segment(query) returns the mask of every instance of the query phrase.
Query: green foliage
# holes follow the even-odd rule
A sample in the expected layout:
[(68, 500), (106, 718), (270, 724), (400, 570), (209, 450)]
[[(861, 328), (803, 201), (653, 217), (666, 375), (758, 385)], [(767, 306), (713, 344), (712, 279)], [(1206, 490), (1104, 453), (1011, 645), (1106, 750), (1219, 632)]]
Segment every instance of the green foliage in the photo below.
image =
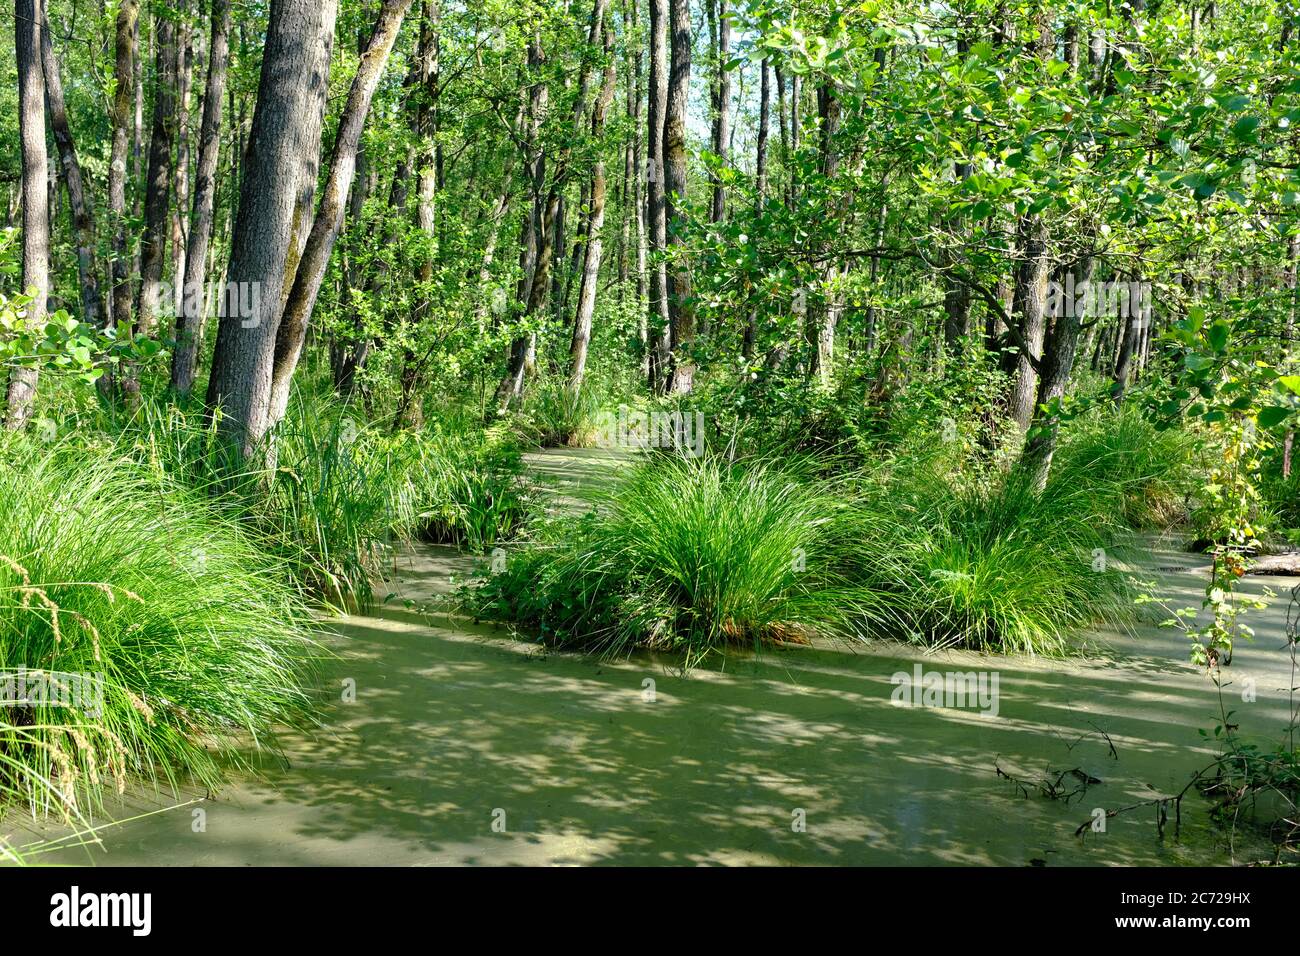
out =
[(1133, 405), (1117, 409), (1102, 407), (1070, 422), (1064, 433), (1054, 459), (1054, 468), (1067, 475), (1085, 475), (1092, 484), (1114, 484), (1122, 489), (1122, 515), (1124, 523), (1132, 529), (1167, 530), (1188, 520), (1188, 499), (1195, 492), (1198, 475), (1196, 439), (1182, 428), (1158, 428)]
[(1124, 528), (1119, 518), (1126, 485), (1117, 475), (1101, 478), (1087, 468), (1058, 468), (1044, 491), (1036, 491), (1028, 477), (1018, 470), (983, 485), (935, 469), (930, 463), (916, 461), (879, 475), (864, 496), (857, 516), (859, 540), (871, 543), (860, 550), (852, 576), (866, 589), (883, 594), (899, 624), (893, 635), (931, 646), (958, 646), (1012, 653), (1061, 654), (1074, 649), (1076, 631), (1097, 622), (1122, 623), (1130, 610), (1129, 586), (1116, 560), (1122, 551)]
[(598, 502), (592, 513), (558, 523), (542, 542), (518, 555), (465, 599), (478, 615), (535, 625), (546, 642), (613, 654), (641, 645), (682, 651), (688, 665), (729, 644), (803, 638), (812, 629), (842, 630), (852, 617), (851, 604), (837, 602), (839, 551), (849, 545), (839, 531), (846, 510), (832, 488), (766, 462), (752, 460), (731, 464), (714, 457), (691, 459), (667, 457), (639, 467)]
[(0, 449), (0, 505), (8, 518), (0, 529), (0, 672), (25, 669), (102, 678), (103, 707), (30, 706), (0, 709), (0, 795), (42, 811), (80, 819), (134, 774), (172, 785), (187, 777), (214, 788), (250, 745), (271, 748), (280, 725), (301, 719), (308, 701), (301, 674), (315, 653), (304, 608), (297, 601), (285, 567), (269, 558), (235, 526), (210, 511), (200, 497), (109, 449), (67, 444), (40, 446), (14, 437)]
[(297, 391), (274, 437), (274, 468), (236, 459), (202, 411), (146, 402), (122, 424), (103, 423), (123, 453), (134, 457), (161, 477), (204, 494), (213, 509), (243, 524), (265, 549), (290, 565), (308, 590), (333, 599), (370, 599), (372, 580), (396, 545), (420, 538), (480, 549), (517, 530), (530, 514), (529, 492), (519, 476), (521, 461), (512, 435), (501, 427), (485, 430), (467, 415), (452, 416), (418, 431), (389, 431), (325, 396), (307, 389)]
[(666, 458), (640, 466), (587, 515), (553, 525), (540, 543), (516, 555), (466, 600), (478, 615), (533, 625), (547, 642), (611, 652), (642, 646), (683, 649), (689, 662), (729, 643), (812, 633), (910, 639), (932, 646), (960, 646), (1007, 652), (1059, 654), (1072, 650), (1075, 631), (1100, 621), (1122, 624), (1133, 610), (1131, 589), (1118, 561), (1129, 525), (1124, 505), (1147, 483), (1167, 476), (1079, 452), (1040, 493), (1019, 470), (980, 482), (920, 458), (897, 459), (853, 483), (815, 478), (826, 462), (806, 461), (793, 472), (762, 461)]
[(594, 387), (587, 385), (575, 391), (569, 387), (567, 381), (552, 375), (532, 384), (523, 407), (512, 419), (513, 426), (525, 442), (542, 447), (580, 446), (590, 443), (596, 430), (601, 401)]

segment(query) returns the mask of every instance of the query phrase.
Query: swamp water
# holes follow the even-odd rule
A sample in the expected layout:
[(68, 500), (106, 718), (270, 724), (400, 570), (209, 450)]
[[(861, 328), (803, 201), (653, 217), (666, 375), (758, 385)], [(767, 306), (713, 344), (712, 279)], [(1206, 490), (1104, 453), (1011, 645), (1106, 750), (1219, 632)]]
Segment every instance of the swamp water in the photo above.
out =
[[(612, 663), (547, 651), (500, 628), (474, 625), (427, 610), (477, 563), (451, 549), (425, 547), (402, 556), (387, 605), (370, 614), (333, 619), (322, 641), (335, 656), (321, 665), (321, 727), (285, 740), (285, 761), (264, 761), (260, 777), (237, 780), (215, 797), (187, 791), (178, 799), (138, 790), (109, 812), (122, 822), (101, 831), (102, 847), (64, 847), (36, 858), (45, 863), (120, 865), (614, 864), (1181, 865), (1243, 862), (1267, 856), (1241, 832), (1233, 856), (1197, 794), (1184, 800), (1182, 838), (1159, 837), (1151, 806), (1107, 820), (1105, 833), (1073, 834), (1099, 807), (1111, 809), (1178, 792), (1216, 752), (1197, 731), (1217, 723), (1218, 691), (1186, 658), (1185, 640), (1176, 632), (1143, 626), (1135, 636), (1095, 633), (1090, 654), (1067, 662), (923, 651), (891, 643), (731, 652), (725, 661), (682, 676), (675, 661), (647, 654)], [(1249, 579), (1248, 589), (1277, 591), (1268, 610), (1252, 615), (1258, 639), (1238, 646), (1224, 693), (1244, 734), (1273, 741), (1288, 722), (1291, 675), (1284, 635), (1287, 592), (1296, 578)], [(972, 697), (964, 707), (900, 706), (895, 697), (926, 702), (921, 689), (903, 691), (896, 674), (912, 675), (921, 672), (997, 674), (996, 716)], [(1200, 603), (1195, 557), (1166, 551), (1154, 556), (1163, 590), (1177, 606)], [(1068, 801), (1023, 794), (997, 768), (1029, 783), (1075, 768), (1098, 782)], [(533, 468), (579, 496), (591, 465), (582, 452), (534, 455)], [(0, 828), (12, 844), (60, 835), (58, 828), (25, 829), (15, 813)], [(1253, 680), (1255, 702), (1240, 700), (1247, 679)]]

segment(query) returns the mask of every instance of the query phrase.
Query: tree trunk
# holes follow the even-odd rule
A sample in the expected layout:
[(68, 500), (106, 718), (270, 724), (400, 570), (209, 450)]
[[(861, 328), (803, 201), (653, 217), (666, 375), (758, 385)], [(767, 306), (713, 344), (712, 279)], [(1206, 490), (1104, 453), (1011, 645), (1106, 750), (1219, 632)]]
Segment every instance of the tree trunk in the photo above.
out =
[(312, 223), (315, 195), (319, 174), (323, 123), (327, 105), (328, 81), (339, 0), (317, 0), (322, 6), (321, 23), (329, 25), (321, 37), (321, 43), (312, 45), (307, 97), (307, 114), (298, 139), (297, 150), (300, 157), (298, 190), (294, 207), (289, 248), (282, 294), (286, 299), (291, 290)]
[[(727, 68), (731, 35), (731, 24), (727, 0), (717, 0), (717, 10), (716, 77), (714, 91), (714, 119), (712, 133), (712, 150), (724, 167), (728, 162), (730, 136), (730, 103), (731, 97), (730, 74)], [(720, 223), (725, 217), (725, 190), (719, 176), (713, 176), (713, 188), (711, 210), (711, 222)]]
[[(159, 17), (155, 42), (156, 74), (144, 212), (145, 221), (141, 247), (141, 283), (138, 297), (135, 326), (137, 331), (150, 334), (154, 331), (161, 306), (160, 294), (168, 239), (168, 203), (172, 162), (172, 147), (176, 125), (176, 24), (168, 17)], [(129, 392), (137, 392), (139, 386), (134, 374), (124, 376), (123, 389)]]
[[(227, 274), (237, 291), (224, 297), (206, 403), (218, 417), (218, 429), (247, 459), (259, 447), (268, 427), (273, 357), (300, 180), (283, 172), (301, 169), (300, 145), (308, 131), (314, 92), (310, 86), (324, 36), (332, 33), (333, 25), (319, 0), (272, 0), (264, 47), (259, 87)], [(240, 308), (241, 290), (246, 290), (248, 307)]]
[[(806, 330), (810, 342), (808, 372), (809, 378), (817, 378), (822, 386), (828, 386), (831, 380), (834, 344), (838, 313), (834, 284), (840, 266), (833, 260), (822, 268), (822, 289), (816, 300), (817, 308), (809, 312)], [(841, 108), (837, 91), (830, 81), (818, 89), (818, 102), (821, 134), (820, 163), (822, 177), (829, 182), (838, 175), (839, 155), (835, 140), (840, 124)], [(832, 208), (827, 215), (833, 215), (837, 210)]]
[(206, 264), (211, 237), (216, 184), (215, 177), (219, 159), (222, 103), (229, 61), (230, 0), (213, 0), (207, 74), (200, 131), (199, 153), (194, 186), (193, 207), (185, 257), (183, 308), (177, 310), (176, 327), (177, 344), (172, 358), (171, 386), (179, 394), (188, 395), (193, 388), (206, 311)]
[(71, 209), (77, 248), (78, 271), (83, 319), (88, 325), (98, 328), (101, 321), (100, 289), (96, 261), (96, 242), (93, 209), (85, 188), (85, 181), (67, 116), (61, 79), (60, 65), (52, 47), (47, 16), (43, 8), (40, 33), (47, 108), (63, 171), (63, 179)]
[[(536, 33), (529, 48), (528, 65), (533, 83), (529, 91), (528, 124), (523, 149), (530, 194), (530, 205), (522, 226), (519, 258), (520, 278), (516, 287), (516, 299), (521, 312), (527, 312), (532, 296), (541, 237), (547, 232), (545, 185), (545, 152), (538, 142), (541, 125), (549, 100), (549, 89), (540, 76), (545, 60), (540, 33)], [(498, 387), (495, 398), (500, 411), (504, 412), (513, 401), (521, 397), (530, 354), (530, 336), (521, 333), (511, 341), (507, 358), (507, 370)]]
[[(587, 240), (582, 270), (578, 304), (570, 350), (571, 362), (569, 389), (574, 395), (580, 390), (585, 374), (602, 253), (607, 184), (604, 160), (597, 156), (593, 170), (590, 191), (590, 216), (587, 226)], [(615, 93), (616, 77), (612, 30), (605, 28), (604, 33), (604, 49), (607, 60), (601, 91), (595, 103), (591, 125), (592, 141), (598, 141), (603, 131), (608, 110)]]
[[(109, 208), (113, 231), (111, 319), (118, 329), (128, 334), (132, 327), (132, 306), (131, 273), (133, 258), (127, 233), (127, 165), (132, 117), (132, 94), (134, 71), (133, 57), (138, 29), (138, 0), (122, 0), (116, 21), (115, 82), (116, 86), (111, 119), (112, 137), (108, 182)], [(111, 387), (112, 375), (106, 374), (101, 380), (106, 388)]]
[[(45, 137), (45, 86), (42, 63), (43, 0), (15, 0), (15, 38), (23, 199), (22, 216), (21, 284), (24, 292), (33, 295), (26, 307), (26, 323), (29, 328), (41, 329), (45, 316), (49, 285), (50, 226), (47, 185), (48, 171)], [(38, 375), (36, 368), (15, 368), (10, 373), (7, 391), (6, 427), (11, 430), (22, 429), (32, 414)]]
[(173, 180), (174, 186), (174, 202), (171, 214), (171, 229), (173, 292), (172, 315), (179, 316), (183, 308), (187, 239), (190, 226), (188, 220), (190, 214), (189, 201), (190, 130), (189, 125), (190, 101), (194, 68), (194, 31), (188, 19), (188, 0), (185, 1), (178, 29), (176, 71), (178, 79), (176, 158)]
[(648, 80), (647, 135), (647, 196), (648, 250), (652, 258), (649, 277), (648, 337), (653, 344), (649, 353), (648, 385), (652, 391), (661, 391), (666, 381), (668, 358), (662, 345), (669, 328), (668, 288), (666, 267), (663, 258), (666, 251), (666, 211), (664, 149), (664, 134), (667, 106), (667, 38), (668, 0), (649, 0), (649, 35), (650, 59)]
[(1037, 391), (1037, 374), (1033, 365), (1041, 353), (1045, 330), (1047, 285), (1049, 273), (1046, 227), (1035, 217), (1022, 223), (1021, 237), (1018, 242), (1021, 258), (1017, 271), (1014, 298), (1021, 334), (1030, 354), (1021, 353), (1015, 360), (1015, 378), (1008, 406), (1009, 415), (1023, 436), (1032, 419)]
[(292, 376), (300, 357), (308, 326), (332, 250), (342, 226), (349, 192), (352, 187), (361, 137), (374, 93), (383, 75), (392, 47), (412, 0), (385, 0), (366, 49), (362, 55), (340, 120), (327, 180), (276, 335), (269, 420), (272, 427), (283, 419), (287, 409)]
[(672, 350), (668, 392), (676, 394), (688, 394), (693, 390), (694, 360), (691, 354), (694, 343), (694, 308), (691, 302), (691, 283), (688, 265), (684, 258), (683, 216), (677, 208), (687, 197), (686, 128), (692, 40), (689, 0), (670, 0), (671, 38), (671, 70), (669, 76), (664, 131), (664, 151), (667, 245), (678, 252), (669, 269), (669, 322)]
[[(760, 101), (755, 160), (757, 205), (760, 219), (764, 210), (768, 185), (768, 146), (770, 118), (771, 95), (769, 78), (770, 70), (768, 61), (765, 57), (760, 63)], [(757, 309), (751, 309), (748, 314), (742, 342), (742, 355), (747, 360), (753, 358), (757, 328)]]
[[(1073, 302), (1066, 301), (1056, 317), (1043, 352), (1043, 372), (1039, 386), (1031, 436), (1022, 453), (1022, 465), (1031, 471), (1034, 487), (1040, 490), (1045, 487), (1056, 447), (1060, 423), (1059, 415), (1043, 407), (1064, 396), (1076, 362), (1083, 331), (1082, 316), (1078, 314)], [(1077, 284), (1090, 283), (1094, 269), (1093, 257), (1086, 257), (1079, 265)]]

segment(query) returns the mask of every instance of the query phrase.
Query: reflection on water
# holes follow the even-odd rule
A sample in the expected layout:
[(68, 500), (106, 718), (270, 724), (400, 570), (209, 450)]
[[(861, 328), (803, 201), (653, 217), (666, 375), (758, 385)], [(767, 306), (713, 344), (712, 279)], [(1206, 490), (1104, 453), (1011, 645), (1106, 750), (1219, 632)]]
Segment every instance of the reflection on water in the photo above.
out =
[[(1214, 723), (1215, 689), (1183, 659), (1182, 640), (1152, 628), (1133, 638), (1100, 636), (1093, 656), (1068, 663), (915, 652), (895, 645), (741, 653), (683, 679), (674, 661), (648, 655), (614, 664), (547, 652), (504, 633), (418, 610), (473, 562), (444, 549), (425, 549), (404, 561), (397, 606), (338, 621), (328, 642), (339, 656), (326, 664), (320, 730), (288, 741), (285, 762), (265, 761), (262, 781), (244, 780), (204, 804), (207, 830), (196, 834), (188, 807), (111, 828), (90, 857), (104, 864), (581, 864), (1210, 864), (1230, 861), (1196, 797), (1185, 806), (1183, 839), (1159, 839), (1150, 807), (1109, 820), (1106, 833), (1076, 839), (1072, 831), (1099, 807), (1114, 808), (1176, 791), (1212, 756), (1196, 729)], [(958, 709), (894, 707), (889, 676), (919, 662), (932, 671), (998, 670), (1001, 698), (997, 719)], [(1260, 615), (1260, 641), (1239, 651), (1231, 674), (1256, 678), (1258, 702), (1237, 706), (1244, 732), (1270, 732), (1286, 723), (1287, 666), (1276, 608)], [(1102, 781), (1067, 803), (1021, 794), (993, 771), (995, 764), (1026, 781), (1075, 767)], [(127, 816), (165, 801), (137, 794), (113, 815)], [(71, 848), (43, 859), (84, 863), (89, 851)], [(355, 680), (356, 703), (342, 702), (341, 687)], [(1173, 574), (1172, 583), (1193, 592), (1195, 577)], [(652, 703), (644, 692), (644, 678), (655, 680)]]
[[(65, 849), (41, 858), (51, 862), (118, 864), (990, 864), (1011, 865), (1222, 864), (1232, 859), (1197, 796), (1186, 801), (1182, 839), (1159, 839), (1151, 807), (1108, 820), (1105, 834), (1072, 835), (1097, 807), (1114, 808), (1177, 792), (1214, 754), (1197, 732), (1216, 723), (1216, 689), (1187, 661), (1184, 640), (1176, 633), (1146, 627), (1135, 637), (1097, 634), (1087, 656), (1066, 663), (921, 651), (890, 644), (737, 653), (684, 679), (675, 660), (647, 655), (614, 664), (546, 651), (499, 629), (453, 621), (429, 609), (475, 562), (448, 549), (425, 548), (404, 557), (388, 608), (334, 621), (327, 643), (338, 655), (323, 666), (320, 730), (286, 740), (285, 761), (264, 761), (260, 780), (241, 780), (202, 805), (207, 829), (196, 833), (190, 806), (128, 822), (103, 832), (103, 850)], [(1254, 621), (1260, 638), (1237, 651), (1230, 678), (1255, 678), (1257, 702), (1234, 704), (1243, 733), (1277, 735), (1286, 724), (1289, 665), (1284, 649), (1281, 599)], [(919, 663), (928, 671), (998, 671), (1000, 698), (996, 719), (959, 709), (893, 706), (891, 676)], [(1099, 781), (1067, 802), (1020, 794), (994, 767), (1029, 782), (1075, 767)], [(1194, 571), (1165, 570), (1168, 590), (1199, 604), (1199, 580)], [(118, 820), (177, 800), (138, 792), (111, 811)], [(1187, 556), (1160, 554), (1155, 563), (1190, 568)], [(1260, 849), (1238, 842), (1236, 860), (1254, 859)], [(347, 680), (355, 681), (355, 703), (340, 699)], [(12, 816), (3, 831), (22, 843)], [(1295, 582), (1273, 578), (1278, 593)]]

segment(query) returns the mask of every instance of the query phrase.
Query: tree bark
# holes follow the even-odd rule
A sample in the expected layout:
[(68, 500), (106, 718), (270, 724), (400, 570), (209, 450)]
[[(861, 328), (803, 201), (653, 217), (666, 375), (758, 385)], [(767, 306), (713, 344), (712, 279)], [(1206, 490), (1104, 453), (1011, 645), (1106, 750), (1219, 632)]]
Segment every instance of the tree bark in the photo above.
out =
[[(132, 327), (132, 307), (131, 272), (133, 259), (127, 232), (127, 165), (132, 117), (132, 94), (135, 69), (133, 59), (138, 29), (139, 0), (122, 0), (116, 21), (115, 83), (116, 87), (111, 119), (112, 137), (108, 183), (109, 209), (113, 231), (111, 320), (118, 329), (128, 334)], [(111, 387), (112, 375), (106, 374), (101, 380), (106, 388)]]
[[(1022, 452), (1022, 466), (1030, 470), (1034, 487), (1040, 490), (1046, 485), (1057, 442), (1060, 423), (1059, 415), (1045, 407), (1064, 396), (1076, 362), (1083, 331), (1083, 317), (1077, 313), (1073, 302), (1063, 302), (1060, 314), (1056, 316), (1045, 344), (1042, 364), (1043, 372), (1039, 385), (1030, 438)], [(1075, 284), (1091, 283), (1095, 261), (1089, 256), (1080, 263)]]
[(670, 0), (671, 38), (671, 69), (669, 74), (664, 132), (664, 151), (667, 241), (669, 249), (675, 251), (669, 270), (669, 322), (672, 350), (668, 392), (676, 394), (688, 394), (693, 390), (694, 360), (691, 353), (694, 343), (695, 321), (689, 268), (684, 256), (683, 217), (677, 206), (684, 204), (687, 193), (686, 136), (687, 108), (692, 44), (689, 0)]
[(1021, 257), (1017, 270), (1014, 295), (1015, 311), (1019, 321), (1021, 335), (1031, 354), (1021, 353), (1015, 360), (1015, 378), (1008, 406), (1009, 415), (1023, 436), (1032, 419), (1037, 388), (1037, 373), (1032, 365), (1041, 353), (1045, 330), (1046, 297), (1049, 268), (1046, 227), (1035, 217), (1023, 222), (1018, 246)]
[[(808, 370), (809, 378), (817, 378), (822, 386), (830, 385), (831, 378), (835, 336), (838, 314), (834, 285), (840, 265), (832, 260), (822, 270), (822, 290), (816, 301), (817, 307), (809, 312), (806, 330), (810, 342)], [(839, 167), (839, 154), (835, 139), (840, 126), (841, 107), (837, 90), (830, 80), (818, 89), (818, 107), (821, 134), (820, 153), (820, 170), (823, 178), (829, 182), (837, 176)]]
[[(545, 153), (538, 141), (542, 122), (549, 100), (549, 89), (540, 76), (545, 60), (540, 34), (536, 32), (529, 48), (528, 67), (534, 81), (529, 89), (528, 124), (523, 146), (530, 199), (530, 205), (522, 225), (519, 257), (520, 277), (516, 287), (516, 300), (521, 313), (528, 313), (532, 298), (542, 237), (548, 233), (548, 226), (545, 187)], [(522, 397), (524, 379), (528, 369), (531, 336), (521, 333), (511, 341), (507, 357), (507, 370), (498, 387), (495, 398), (500, 411), (504, 412), (512, 402)]]
[[(27, 326), (38, 330), (44, 322), (49, 286), (50, 223), (47, 185), (48, 167), (45, 138), (45, 86), (42, 63), (43, 0), (15, 0), (15, 40), (18, 93), (22, 188), (22, 243), (21, 282), (23, 291), (33, 296), (26, 306)], [(7, 391), (6, 427), (11, 430), (22, 429), (32, 414), (38, 376), (36, 368), (15, 368), (10, 373)]]
[(185, 256), (183, 308), (177, 310), (176, 327), (177, 344), (172, 358), (171, 387), (180, 395), (188, 395), (193, 388), (206, 313), (206, 265), (211, 238), (216, 184), (215, 175), (219, 159), (222, 104), (229, 61), (230, 0), (212, 0), (208, 66), (200, 131), (199, 153), (194, 186), (193, 206)]
[(297, 151), (300, 157), (299, 181), (293, 216), (283, 295), (287, 297), (292, 287), (311, 226), (320, 164), (323, 123), (327, 105), (328, 81), (339, 0), (317, 0), (322, 6), (321, 21), (325, 26), (318, 44), (313, 45), (309, 73), (306, 120), (298, 135)]
[(342, 227), (348, 197), (354, 178), (361, 137), (374, 93), (382, 77), (393, 45), (412, 0), (385, 0), (365, 51), (362, 55), (340, 120), (327, 180), (276, 335), (271, 391), (270, 427), (276, 425), (286, 414), (292, 377), (300, 357), (308, 326), (332, 250)]
[[(169, 17), (159, 17), (155, 41), (156, 73), (144, 211), (145, 223), (141, 246), (141, 283), (138, 296), (135, 329), (149, 335), (154, 331), (161, 306), (160, 295), (168, 238), (168, 204), (172, 163), (172, 148), (176, 125), (176, 26)], [(138, 391), (138, 380), (131, 374), (124, 377), (123, 389), (133, 393)]]
[[(771, 95), (769, 76), (770, 72), (768, 60), (764, 58), (760, 63), (760, 100), (755, 160), (757, 204), (760, 221), (765, 207), (768, 187), (768, 146), (770, 119)], [(753, 358), (757, 328), (757, 309), (751, 309), (748, 314), (742, 341), (742, 354), (745, 359)]]
[(662, 391), (667, 375), (668, 358), (663, 345), (669, 329), (668, 286), (664, 257), (666, 250), (666, 211), (664, 149), (664, 133), (667, 108), (667, 38), (668, 0), (649, 0), (649, 35), (650, 57), (648, 81), (647, 134), (647, 196), (648, 250), (650, 254), (648, 336), (652, 343), (649, 357), (648, 384), (652, 391)]
[(179, 316), (183, 309), (189, 211), (190, 126), (189, 121), (192, 80), (194, 69), (194, 31), (189, 19), (189, 0), (185, 0), (182, 6), (176, 49), (176, 73), (178, 80), (176, 126), (176, 157), (173, 179), (174, 200), (171, 213), (171, 231), (173, 292), (172, 315)]
[(78, 271), (83, 319), (88, 325), (98, 328), (101, 322), (100, 292), (96, 256), (96, 235), (93, 208), (85, 187), (85, 179), (68, 121), (61, 79), (60, 63), (52, 48), (47, 14), (42, 8), (41, 35), (42, 62), (48, 113), (63, 171), (62, 179), (68, 194), (76, 239)]
[[(300, 145), (308, 131), (314, 95), (311, 84), (323, 36), (332, 32), (333, 23), (324, 21), (329, 7), (314, 0), (272, 0), (264, 47), (259, 85), (227, 275), (237, 292), (226, 292), (206, 399), (222, 434), (248, 459), (261, 444), (268, 427), (272, 366), (300, 179), (283, 171), (301, 169)], [(241, 289), (247, 290), (249, 308), (240, 308)]]
[[(592, 327), (596, 294), (602, 255), (607, 184), (605, 164), (598, 154), (593, 170), (590, 189), (590, 216), (587, 226), (586, 248), (582, 269), (578, 303), (570, 349), (571, 363), (569, 390), (575, 394), (580, 390), (584, 378)], [(615, 61), (612, 55), (613, 43), (612, 29), (604, 29), (604, 49), (607, 59), (601, 90), (594, 107), (591, 124), (592, 140), (598, 142), (603, 131), (609, 107), (615, 94), (616, 78)]]
[[(726, 67), (730, 51), (731, 25), (727, 0), (717, 0), (717, 41), (715, 51), (717, 61), (714, 91), (714, 119), (712, 133), (712, 150), (724, 166), (728, 164), (730, 134), (730, 111), (731, 89), (730, 74)], [(719, 176), (715, 175), (713, 179), (713, 188), (711, 208), (711, 222), (720, 223), (725, 217), (725, 190)]]

